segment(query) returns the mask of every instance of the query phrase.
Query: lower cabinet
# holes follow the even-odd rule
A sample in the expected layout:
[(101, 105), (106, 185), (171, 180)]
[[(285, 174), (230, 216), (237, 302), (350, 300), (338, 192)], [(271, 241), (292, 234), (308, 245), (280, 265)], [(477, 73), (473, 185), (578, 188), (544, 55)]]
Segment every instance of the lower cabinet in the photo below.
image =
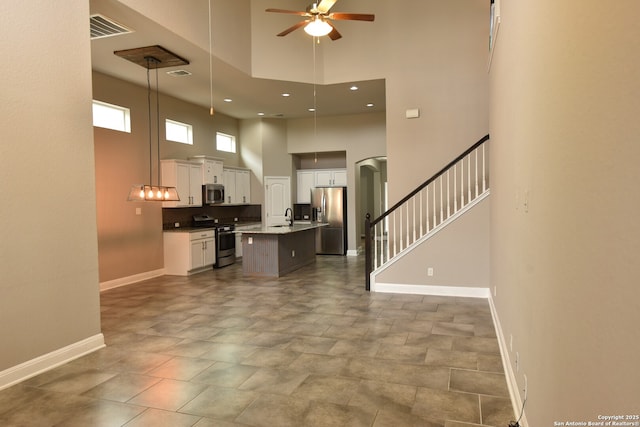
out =
[(215, 263), (215, 230), (202, 230), (200, 231), (172, 231), (163, 233), (164, 243), (164, 260), (165, 274), (185, 276), (205, 270), (212, 267)]

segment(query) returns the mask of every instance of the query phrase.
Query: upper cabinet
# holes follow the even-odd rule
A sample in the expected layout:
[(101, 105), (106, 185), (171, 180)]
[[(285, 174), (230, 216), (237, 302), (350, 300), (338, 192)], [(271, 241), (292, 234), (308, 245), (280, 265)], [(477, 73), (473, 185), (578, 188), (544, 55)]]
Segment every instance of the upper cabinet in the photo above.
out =
[(189, 159), (202, 165), (202, 184), (222, 184), (223, 180), (223, 162), (222, 160), (205, 156), (195, 156)]
[(333, 169), (331, 170), (319, 170), (315, 171), (315, 186), (347, 186), (347, 176), (346, 169)]
[(239, 169), (223, 168), (223, 182), (225, 189), (225, 204), (246, 204), (251, 203), (250, 176), (250, 171), (247, 169)]
[(310, 203), (310, 190), (315, 187), (315, 172), (312, 170), (297, 170), (297, 203)]
[(162, 185), (176, 187), (180, 200), (175, 202), (163, 202), (163, 207), (189, 207), (202, 206), (202, 176), (203, 165), (197, 162), (178, 160), (161, 160), (161, 181)]
[(297, 203), (310, 203), (310, 190), (315, 187), (322, 186), (347, 186), (347, 173), (346, 169), (305, 169), (297, 171)]

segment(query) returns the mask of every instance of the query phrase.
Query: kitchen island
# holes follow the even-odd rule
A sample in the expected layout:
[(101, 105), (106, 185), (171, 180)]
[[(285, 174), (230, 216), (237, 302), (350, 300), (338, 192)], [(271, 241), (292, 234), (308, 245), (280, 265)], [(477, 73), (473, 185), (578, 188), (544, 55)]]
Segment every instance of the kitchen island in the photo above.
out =
[(300, 223), (300, 224), (277, 226), (270, 226), (256, 225), (248, 227), (243, 227), (238, 232), (242, 234), (242, 252), (243, 274), (249, 276), (280, 277), (301, 267), (315, 262), (316, 252), (315, 238), (316, 234), (316, 228), (328, 225), (321, 223)]

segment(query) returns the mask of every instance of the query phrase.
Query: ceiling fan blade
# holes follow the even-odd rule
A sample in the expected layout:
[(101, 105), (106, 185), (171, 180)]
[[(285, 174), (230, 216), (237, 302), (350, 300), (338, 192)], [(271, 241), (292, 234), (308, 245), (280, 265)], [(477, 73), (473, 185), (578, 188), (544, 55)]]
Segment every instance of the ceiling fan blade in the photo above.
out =
[(349, 20), (370, 21), (374, 21), (376, 15), (370, 14), (348, 13), (332, 13), (328, 15), (328, 19), (339, 20)]
[(277, 36), (282, 37), (307, 24), (309, 22), (305, 20), (306, 21), (301, 21), (294, 25), (286, 29), (277, 35)]
[(296, 11), (281, 9), (269, 8), (264, 11), (268, 12), (272, 12), (279, 13), (291, 14), (301, 16), (308, 16), (307, 12), (300, 11)]
[(325, 14), (329, 12), (329, 11), (333, 6), (336, 2), (338, 0), (321, 0), (319, 4), (318, 4), (316, 8), (321, 14)]
[(330, 23), (328, 24), (332, 27), (332, 31), (328, 34), (329, 38), (333, 41), (340, 39), (342, 36), (334, 26)]

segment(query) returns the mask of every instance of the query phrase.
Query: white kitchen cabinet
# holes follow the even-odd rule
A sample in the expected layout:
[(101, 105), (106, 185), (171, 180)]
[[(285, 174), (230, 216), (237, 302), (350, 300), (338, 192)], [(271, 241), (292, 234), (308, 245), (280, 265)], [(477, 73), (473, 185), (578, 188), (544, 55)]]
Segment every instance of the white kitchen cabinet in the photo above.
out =
[(315, 170), (315, 186), (347, 186), (347, 176), (346, 169), (337, 169), (333, 170)]
[(200, 231), (172, 231), (163, 233), (164, 243), (164, 256), (165, 274), (185, 276), (205, 270), (212, 267), (215, 263), (215, 230), (202, 230)]
[(333, 171), (333, 186), (347, 186), (347, 173), (346, 169), (341, 169), (343, 170), (337, 170)]
[(236, 170), (236, 202), (239, 203), (246, 204), (250, 203), (251, 199), (250, 194), (250, 172), (247, 170)]
[(175, 202), (163, 202), (163, 207), (189, 207), (202, 206), (202, 174), (203, 164), (180, 160), (161, 160), (161, 185), (176, 187), (180, 200)]
[(304, 169), (297, 171), (297, 203), (310, 203), (310, 190), (315, 187), (320, 186), (347, 186), (347, 173), (346, 169)]
[(311, 170), (297, 170), (297, 203), (310, 203), (310, 190), (315, 187), (315, 172)]
[(238, 169), (224, 168), (223, 173), (223, 181), (225, 188), (225, 204), (247, 204), (251, 202), (250, 181), (250, 171), (246, 169)]
[(202, 164), (202, 184), (222, 184), (223, 180), (223, 162), (222, 160), (209, 157), (205, 156), (195, 156), (189, 159)]

